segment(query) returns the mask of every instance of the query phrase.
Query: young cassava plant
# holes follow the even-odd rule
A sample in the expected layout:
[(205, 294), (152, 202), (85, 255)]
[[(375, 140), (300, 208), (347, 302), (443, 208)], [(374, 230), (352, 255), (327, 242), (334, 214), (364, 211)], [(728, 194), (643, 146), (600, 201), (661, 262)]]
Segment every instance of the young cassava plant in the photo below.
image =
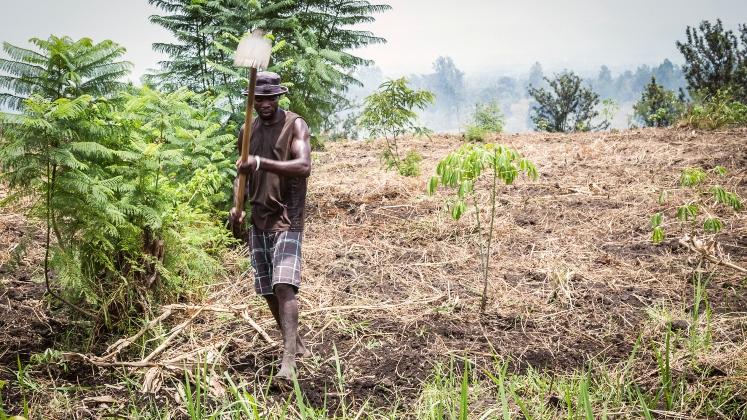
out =
[(688, 199), (672, 207), (667, 206), (667, 194), (664, 190), (659, 196), (659, 205), (667, 207), (651, 216), (652, 241), (655, 245), (663, 242), (666, 237), (665, 226), (665, 215), (669, 209), (675, 215), (675, 220), (667, 225), (671, 227), (681, 226), (685, 234), (695, 235), (708, 234), (716, 234), (722, 230), (724, 225), (722, 219), (718, 216), (732, 211), (737, 212), (743, 209), (742, 198), (734, 192), (728, 191), (712, 178), (725, 178), (728, 174), (727, 168), (717, 166), (711, 170), (707, 172), (700, 168), (686, 168), (681, 173), (679, 182), (681, 187), (686, 188), (691, 193)]
[[(519, 175), (523, 174), (534, 180), (538, 175), (535, 165), (515, 151), (503, 145), (497, 144), (472, 144), (468, 143), (448, 155), (439, 162), (436, 171), (437, 175), (431, 178), (428, 185), (428, 193), (433, 195), (440, 184), (456, 191), (456, 197), (450, 199), (450, 211), (453, 219), (459, 220), (470, 205), (474, 210), (476, 226), (480, 236), (479, 243), (483, 289), (481, 301), (481, 312), (486, 311), (488, 278), (494, 224), (496, 216), (496, 202), (499, 183), (512, 184)], [(484, 187), (490, 189), (490, 199), (482, 203), (476, 189), (481, 176), (487, 177), (489, 181)], [(490, 208), (487, 220), (482, 220), (481, 211), (486, 205)]]

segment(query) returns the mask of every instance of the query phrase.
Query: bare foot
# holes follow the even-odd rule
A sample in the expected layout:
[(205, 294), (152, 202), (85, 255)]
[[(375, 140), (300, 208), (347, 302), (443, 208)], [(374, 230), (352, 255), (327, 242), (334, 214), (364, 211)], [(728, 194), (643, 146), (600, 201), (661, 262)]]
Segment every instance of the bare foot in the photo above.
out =
[(296, 357), (302, 358), (309, 357), (312, 355), (310, 351), (306, 347), (302, 340), (300, 335), (297, 335), (296, 342), (296, 351), (295, 353)]
[(296, 367), (295, 358), (295, 354), (287, 354), (283, 356), (280, 370), (275, 376), (275, 378), (288, 381), (292, 381), (295, 374)]

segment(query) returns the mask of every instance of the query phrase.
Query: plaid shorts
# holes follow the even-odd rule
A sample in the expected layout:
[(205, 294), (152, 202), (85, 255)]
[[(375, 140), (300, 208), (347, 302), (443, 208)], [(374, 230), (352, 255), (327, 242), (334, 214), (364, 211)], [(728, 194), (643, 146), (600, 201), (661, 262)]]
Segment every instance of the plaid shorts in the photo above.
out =
[(251, 239), (251, 260), (255, 273), (255, 292), (260, 295), (272, 295), (275, 284), (291, 284), (297, 293), (300, 287), (301, 273), (301, 250), (303, 233), (290, 231), (272, 232), (264, 232), (252, 226)]

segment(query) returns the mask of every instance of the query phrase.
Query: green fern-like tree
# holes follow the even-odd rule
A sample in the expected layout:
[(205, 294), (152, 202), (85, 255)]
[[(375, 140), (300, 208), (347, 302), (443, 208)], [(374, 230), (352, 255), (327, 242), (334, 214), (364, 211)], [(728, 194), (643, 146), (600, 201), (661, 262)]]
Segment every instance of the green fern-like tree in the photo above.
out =
[[(53, 101), (34, 95), (23, 103), (24, 113), (20, 116), (5, 118), (3, 139), (0, 145), (0, 180), (6, 183), (12, 191), (11, 200), (26, 196), (35, 202), (32, 214), (46, 221), (45, 278), (48, 292), (90, 316), (90, 312), (70, 302), (84, 300), (95, 301), (97, 285), (81, 283), (108, 261), (116, 246), (113, 240), (119, 227), (126, 222), (126, 215), (114, 199), (122, 179), (111, 174), (106, 167), (116, 161), (117, 130), (114, 125), (102, 124), (110, 105), (104, 100), (97, 100), (87, 94), (73, 99), (60, 98)], [(49, 279), (49, 256), (54, 257), (63, 289), (76, 290), (63, 298), (52, 290)]]
[(238, 92), (246, 86), (245, 74), (232, 67), (232, 57), (239, 40), (245, 31), (260, 28), (271, 33), (275, 46), (270, 70), (280, 73), (290, 90), (288, 107), (303, 116), (314, 130), (322, 126), (348, 86), (360, 83), (350, 75), (356, 67), (370, 62), (354, 55), (350, 51), (356, 48), (385, 41), (369, 32), (354, 29), (354, 25), (374, 21), (373, 15), (391, 9), (386, 5), (372, 4), (368, 1), (332, 0), (268, 1), (217, 0), (201, 2), (186, 0), (148, 0), (166, 14), (152, 16), (151, 21), (174, 33), (176, 42), (154, 44), (154, 49), (167, 54), (170, 58), (161, 63), (161, 72), (148, 78), (150, 82), (171, 90), (186, 86), (196, 91), (224, 95), (232, 110), (232, 119), (240, 124), (242, 108), (237, 98)]
[(34, 202), (32, 215), (47, 221), (47, 244), (46, 273), (53, 269), (61, 287), (61, 293), (55, 292), (46, 278), (50, 292), (97, 321), (111, 327), (121, 325), (153, 304), (194, 290), (194, 286), (210, 280), (221, 269), (215, 255), (230, 241), (217, 216), (219, 206), (226, 201), (225, 189), (233, 175), (231, 154), (235, 138), (223, 129), (213, 110), (213, 103), (185, 90), (164, 94), (145, 88), (124, 94), (112, 101), (84, 95), (73, 99), (62, 98), (52, 101), (34, 95), (23, 103), (23, 114), (5, 117), (0, 145), (0, 180), (10, 187), (13, 199), (28, 197)]
[[(115, 80), (119, 49), (98, 51), (109, 58), (87, 59), (77, 56), (89, 42), (65, 42), (39, 66), (59, 73), (63, 60), (75, 69), (74, 62), (91, 62), (100, 68), (98, 80), (88, 78), (94, 74), (86, 67), (65, 74), (62, 81), (30, 78), (24, 73), (10, 86), (18, 89), (8, 94), (19, 99), (21, 114), (4, 115), (0, 121), (0, 180), (11, 189), (10, 200), (28, 197), (33, 203), (31, 215), (46, 221), (45, 279), (49, 292), (90, 318), (109, 326), (122, 325), (155, 302), (189, 292), (194, 284), (211, 279), (221, 268), (214, 255), (226, 245), (228, 235), (217, 220), (218, 209), (228, 200), (226, 188), (234, 174), (232, 154), (234, 138), (222, 125), (217, 105), (212, 98), (182, 90), (166, 95), (150, 89), (114, 91), (124, 86)], [(50, 284), (52, 269), (62, 290)], [(102, 97), (79, 93), (88, 90)], [(30, 91), (30, 98), (20, 99)]]
[(89, 38), (74, 40), (68, 37), (51, 36), (45, 40), (34, 38), (30, 39), (31, 48), (24, 48), (5, 42), (3, 47), (6, 57), (0, 58), (0, 92), (0, 106), (4, 105), (17, 111), (21, 108), (25, 99), (34, 94), (49, 100), (64, 98), (72, 99), (82, 95), (103, 96), (110, 96), (126, 86), (121, 79), (128, 74), (132, 66), (130, 62), (120, 61), (126, 50), (110, 40), (95, 43)]

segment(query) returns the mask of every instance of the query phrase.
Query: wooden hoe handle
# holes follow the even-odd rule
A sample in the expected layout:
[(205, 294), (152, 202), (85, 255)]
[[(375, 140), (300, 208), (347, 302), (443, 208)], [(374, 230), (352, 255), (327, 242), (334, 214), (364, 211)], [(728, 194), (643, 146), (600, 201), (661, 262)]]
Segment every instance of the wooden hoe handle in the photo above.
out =
[[(253, 113), (254, 95), (256, 88), (256, 83), (257, 69), (253, 67), (248, 69), (249, 75), (249, 88), (247, 92), (247, 97), (245, 118), (245, 122), (241, 146), (241, 161), (245, 161), (248, 159), (251, 135)], [(239, 174), (239, 181), (237, 193), (235, 197), (234, 206), (237, 210), (237, 214), (240, 216), (244, 209), (245, 189), (247, 178), (245, 174)], [(234, 232), (237, 233), (240, 227), (234, 226)]]

